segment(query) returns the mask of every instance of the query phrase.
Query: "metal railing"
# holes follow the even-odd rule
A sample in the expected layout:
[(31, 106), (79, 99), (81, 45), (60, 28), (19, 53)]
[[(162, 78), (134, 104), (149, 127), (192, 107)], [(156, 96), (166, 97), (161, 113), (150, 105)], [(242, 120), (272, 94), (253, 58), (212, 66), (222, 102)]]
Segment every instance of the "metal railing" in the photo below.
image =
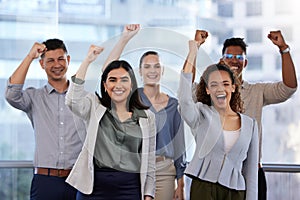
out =
[[(266, 163), (262, 165), (264, 166), (263, 167), (266, 172), (276, 172), (285, 173), (283, 172), (290, 173), (299, 173), (300, 171), (300, 165), (296, 164), (270, 164)], [(12, 160), (13, 161), (5, 160), (1, 160), (0, 163), (0, 168), (31, 168), (33, 167), (33, 163), (32, 161)]]

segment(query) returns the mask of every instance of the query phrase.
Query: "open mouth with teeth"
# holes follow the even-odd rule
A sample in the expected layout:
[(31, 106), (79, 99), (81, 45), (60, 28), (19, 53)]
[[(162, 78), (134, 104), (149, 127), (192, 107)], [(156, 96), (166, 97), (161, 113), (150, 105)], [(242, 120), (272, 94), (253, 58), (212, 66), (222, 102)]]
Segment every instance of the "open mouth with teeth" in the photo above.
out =
[(226, 95), (224, 94), (219, 94), (221, 95), (217, 95), (217, 101), (220, 103), (224, 103), (226, 99)]
[(57, 75), (59, 75), (64, 71), (63, 67), (62, 69), (56, 69), (52, 70), (53, 73)]
[(159, 76), (155, 75), (147, 75), (147, 78), (151, 79), (155, 79)]
[(113, 93), (117, 95), (122, 95), (124, 92), (125, 91), (119, 90), (114, 90)]

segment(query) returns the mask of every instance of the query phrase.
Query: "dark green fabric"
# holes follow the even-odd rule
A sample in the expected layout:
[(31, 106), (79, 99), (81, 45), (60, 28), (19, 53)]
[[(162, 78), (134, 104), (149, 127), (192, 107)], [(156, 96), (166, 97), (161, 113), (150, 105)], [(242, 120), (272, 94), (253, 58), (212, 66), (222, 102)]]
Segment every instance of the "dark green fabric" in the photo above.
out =
[(140, 168), (141, 159), (142, 135), (141, 129), (138, 122), (139, 117), (147, 117), (144, 111), (135, 110), (132, 117), (123, 122), (120, 121), (114, 111), (106, 111), (106, 112), (101, 120), (99, 125), (95, 149), (94, 156), (95, 164), (100, 168), (111, 168), (123, 171), (135, 172), (139, 172)]
[(212, 183), (207, 181), (203, 181), (197, 178), (193, 178), (192, 181), (190, 195), (190, 200), (200, 200), (198, 199), (205, 200), (245, 200), (246, 198), (246, 192), (244, 191), (239, 191), (231, 189), (221, 185), (218, 183)]

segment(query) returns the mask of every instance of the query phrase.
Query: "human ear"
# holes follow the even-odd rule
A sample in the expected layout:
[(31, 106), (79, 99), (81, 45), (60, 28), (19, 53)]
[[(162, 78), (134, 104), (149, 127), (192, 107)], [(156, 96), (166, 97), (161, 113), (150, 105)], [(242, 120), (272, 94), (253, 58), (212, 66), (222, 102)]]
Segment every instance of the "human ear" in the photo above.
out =
[(210, 95), (209, 89), (207, 87), (206, 90), (207, 95)]
[(44, 60), (41, 58), (39, 61), (40, 65), (42, 69), (45, 69), (44, 64)]

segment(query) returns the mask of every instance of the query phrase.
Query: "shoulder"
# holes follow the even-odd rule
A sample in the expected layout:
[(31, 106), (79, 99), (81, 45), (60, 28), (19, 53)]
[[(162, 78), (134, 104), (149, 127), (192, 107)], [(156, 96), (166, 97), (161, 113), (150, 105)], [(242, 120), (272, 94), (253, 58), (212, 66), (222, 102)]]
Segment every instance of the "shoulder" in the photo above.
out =
[(253, 126), (257, 126), (257, 122), (255, 118), (250, 117), (244, 114), (239, 113), (241, 117), (242, 126), (247, 127), (253, 129)]
[(167, 95), (169, 98), (169, 104), (172, 105), (176, 105), (177, 107), (178, 103), (178, 99), (174, 97)]
[(254, 82), (256, 83), (246, 82), (246, 80), (243, 84), (243, 87), (247, 89), (248, 88), (253, 88), (257, 89), (262, 88), (262, 89), (266, 87), (278, 87), (276, 86), (283, 84), (283, 85), (285, 84), (281, 81), (273, 82)]
[(147, 116), (147, 118), (154, 119), (155, 118), (155, 114), (149, 109), (148, 109), (144, 110), (144, 111)]

